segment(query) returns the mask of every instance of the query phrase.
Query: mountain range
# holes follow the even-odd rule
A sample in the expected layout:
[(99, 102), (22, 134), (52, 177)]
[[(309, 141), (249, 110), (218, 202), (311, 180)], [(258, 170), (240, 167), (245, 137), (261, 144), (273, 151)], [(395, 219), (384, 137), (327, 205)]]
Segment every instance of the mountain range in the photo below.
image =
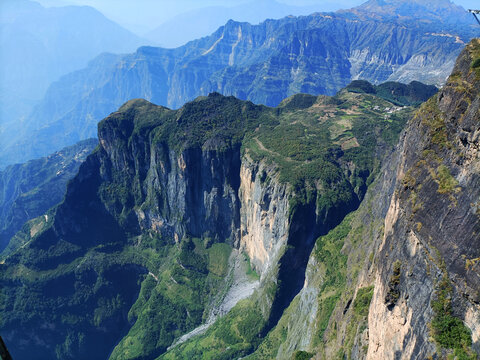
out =
[(253, 24), (257, 24), (267, 19), (278, 19), (290, 15), (296, 16), (309, 14), (320, 11), (329, 11), (336, 8), (335, 4), (331, 3), (323, 3), (320, 9), (318, 5), (304, 6), (293, 6), (278, 2), (274, 0), (260, 0), (231, 7), (213, 6), (192, 10), (178, 15), (160, 25), (146, 34), (144, 36), (155, 44), (167, 48), (173, 48), (181, 46), (192, 40), (202, 37), (210, 35), (231, 19), (240, 22), (247, 22)]
[(3, 0), (0, 6), (0, 77), (0, 137), (2, 144), (9, 141), (8, 127), (13, 134), (21, 127), (32, 108), (44, 95), (49, 85), (67, 73), (85, 67), (88, 61), (104, 52), (124, 53), (133, 51), (140, 46), (149, 44), (148, 40), (143, 40), (105, 17), (92, 7), (82, 6), (71, 6), (46, 8), (34, 1), (22, 0)]
[[(51, 85), (44, 98), (23, 122), (2, 129), (0, 166), (45, 154), (46, 156), (0, 170), (0, 353), (5, 354), (4, 343), (14, 359), (62, 360), (77, 359), (144, 360), (208, 359), (351, 360), (480, 360), (480, 38), (473, 38), (478, 27), (463, 9), (446, 0), (371, 0), (351, 10), (263, 21), (259, 25), (229, 21), (212, 34), (175, 49), (142, 47), (127, 55), (104, 53)], [(20, 0), (16, 8), (10, 0), (0, 3), (19, 17), (0, 17), (2, 21), (20, 22), (39, 5)]]
[(480, 90), (480, 41), (476, 38), (463, 49), (445, 86), (417, 109), (404, 101), (423, 101), (433, 92), (424, 84), (375, 86), (358, 80), (332, 97), (296, 94), (272, 108), (212, 92), (174, 110), (139, 99), (130, 100), (98, 125), (99, 147), (82, 163), (76, 176), (69, 182), (63, 202), (25, 225), (0, 263), (0, 330), (14, 358), (62, 359), (88, 358), (133, 359), (237, 358), (260, 359), (412, 359), (443, 358), (476, 359), (479, 353), (480, 221), (478, 210), (480, 172), (478, 165)]
[[(97, 123), (128, 99), (140, 97), (175, 109), (196, 97), (214, 91), (274, 107), (287, 96), (300, 92), (333, 95), (353, 79), (363, 79), (376, 83), (392, 80), (408, 83), (413, 80), (439, 85), (443, 84), (454, 63), (455, 58), (474, 32), (472, 19), (459, 16), (456, 25), (446, 22), (447, 13), (463, 14), (463, 10), (446, 0), (435, 3), (444, 9), (436, 19), (431, 16), (427, 1), (408, 0), (410, 17), (404, 15), (405, 7), (394, 7), (395, 1), (371, 2), (362, 7), (345, 12), (318, 14), (300, 17), (287, 17), (280, 20), (268, 20), (258, 25), (230, 21), (210, 36), (194, 41), (175, 49), (141, 47), (134, 53), (122, 56), (105, 54), (90, 62), (87, 68), (67, 75), (51, 85), (42, 101), (24, 122), (22, 131), (13, 133), (2, 145), (0, 164), (5, 165), (45, 155), (82, 139), (95, 136)], [(399, 14), (393, 20), (390, 11), (368, 17), (364, 9), (368, 6), (379, 6)], [(453, 26), (455, 31), (445, 32)]]

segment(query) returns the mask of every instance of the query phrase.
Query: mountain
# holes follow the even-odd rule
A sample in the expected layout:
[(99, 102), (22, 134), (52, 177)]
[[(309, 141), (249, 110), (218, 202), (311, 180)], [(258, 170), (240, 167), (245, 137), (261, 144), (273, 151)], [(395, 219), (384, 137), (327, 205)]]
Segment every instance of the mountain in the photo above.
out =
[(431, 85), (429, 86), (417, 81), (413, 81), (408, 85), (396, 82), (387, 82), (377, 85), (373, 85), (364, 80), (354, 80), (346, 88), (347, 91), (361, 93), (374, 94), (379, 97), (389, 101), (400, 106), (408, 106), (415, 105), (417, 106), (424, 102), (435, 94), (438, 90), (435, 86)]
[(414, 20), (420, 20), (428, 26), (433, 22), (440, 21), (446, 25), (463, 24), (461, 25), (471, 24), (475, 24), (470, 14), (461, 7), (448, 0), (412, 0), (408, 1), (398, 0), (368, 0), (367, 2), (349, 11), (354, 13), (360, 16), (364, 16), (370, 18), (372, 15), (380, 19), (393, 18), (407, 22)]
[(278, 19), (290, 15), (305, 15), (320, 11), (329, 11), (336, 8), (333, 3), (322, 4), (321, 9), (317, 6), (293, 6), (281, 3), (274, 0), (261, 0), (230, 7), (214, 6), (197, 9), (178, 15), (157, 27), (144, 36), (154, 44), (158, 44), (163, 47), (168, 48), (173, 48), (181, 46), (192, 40), (212, 34), (216, 30), (230, 20), (234, 20), (240, 22), (248, 22), (252, 24), (257, 24), (267, 19)]
[[(480, 173), (478, 153), (480, 126), (480, 40), (474, 39), (460, 55), (445, 87), (423, 105), (406, 127), (395, 150), (385, 156), (382, 169), (371, 185), (358, 209), (346, 216), (337, 227), (317, 239), (309, 259), (302, 288), (283, 313), (276, 326), (261, 340), (255, 342), (256, 350), (245, 359), (441, 359), (477, 359), (480, 355), (479, 329), (480, 319), (479, 301), (480, 277), (480, 218), (478, 208)], [(194, 337), (170, 350), (160, 359), (174, 359), (207, 355), (219, 356), (226, 347), (237, 348), (245, 344), (240, 341), (248, 331), (236, 325), (248, 317), (239, 304), (237, 309), (210, 327), (205, 334)]]
[[(480, 269), (480, 214), (478, 210), (480, 191), (480, 177), (478, 152), (480, 123), (478, 115), (480, 100), (480, 40), (475, 38), (461, 53), (451, 75), (442, 91), (425, 103), (407, 128), (406, 133), (399, 146), (401, 150), (396, 174), (397, 190), (392, 196), (385, 220), (385, 235), (378, 249), (378, 261), (381, 266), (375, 278), (375, 289), (372, 300), (372, 312), (369, 316), (370, 330), (370, 344), (384, 344), (379, 347), (371, 346), (368, 351), (372, 358), (383, 358), (392, 356), (395, 351), (403, 352), (406, 359), (409, 355), (420, 357), (438, 352), (459, 358), (478, 358), (480, 351), (479, 335)], [(390, 314), (401, 314), (406, 321), (395, 324)], [(389, 327), (392, 332), (388, 335), (379, 328), (377, 318), (382, 328)], [(413, 329), (408, 333), (402, 332), (408, 328)]]
[(30, 161), (24, 164), (12, 165), (0, 172), (0, 252), (8, 245), (10, 240), (16, 232), (20, 230), (25, 222), (44, 214), (52, 207), (63, 200), (67, 182), (76, 175), (81, 164), (98, 143), (97, 139), (90, 139), (79, 142), (75, 145), (65, 148), (45, 158)]
[(103, 358), (122, 359), (155, 358), (163, 354), (190, 351), (188, 339), (203, 332), (213, 340), (194, 349), (217, 358), (222, 350), (226, 359), (253, 353), (304, 285), (308, 260), (316, 238), (327, 233), (360, 204), (368, 187), (379, 172), (382, 158), (392, 150), (404, 125), (413, 112), (413, 107), (401, 107), (372, 94), (345, 89), (334, 97), (299, 94), (286, 99), (274, 109), (214, 93), (173, 110), (139, 99), (129, 101), (99, 124), (98, 135), (100, 145), (80, 166), (78, 174), (68, 185), (64, 201), (43, 216), (29, 222), (16, 237), (10, 253), (0, 264), (0, 330), (13, 357), (42, 359)]
[(1, 143), (9, 142), (11, 135), (22, 128), (23, 122), (33, 107), (44, 95), (49, 85), (63, 75), (86, 66), (89, 60), (104, 52), (124, 53), (133, 51), (141, 45), (146, 45), (147, 41), (141, 39), (105, 17), (93, 8), (84, 6), (72, 6), (45, 8), (36, 2), (24, 0), (3, 0), (0, 6), (0, 65), (0, 105)]
[(95, 136), (97, 122), (131, 98), (141, 98), (173, 108), (181, 107), (185, 102), (214, 91), (271, 106), (278, 105), (283, 98), (299, 92), (332, 95), (355, 79), (364, 79), (374, 83), (397, 81), (408, 83), (414, 80), (441, 85), (451, 70), (457, 55), (471, 36), (470, 25), (458, 26), (455, 33), (442, 33), (443, 21), (430, 22), (428, 26), (418, 20), (361, 18), (353, 12), (331, 14), (317, 14), (301, 17), (287, 17), (280, 20), (268, 20), (258, 25), (230, 21), (210, 36), (189, 43), (176, 49), (141, 47), (135, 53), (123, 56), (104, 55), (92, 61), (87, 68), (67, 75), (50, 87), (45, 97), (25, 122), (24, 131), (3, 146), (0, 163), (4, 166), (14, 161), (22, 161), (47, 154), (81, 139)]

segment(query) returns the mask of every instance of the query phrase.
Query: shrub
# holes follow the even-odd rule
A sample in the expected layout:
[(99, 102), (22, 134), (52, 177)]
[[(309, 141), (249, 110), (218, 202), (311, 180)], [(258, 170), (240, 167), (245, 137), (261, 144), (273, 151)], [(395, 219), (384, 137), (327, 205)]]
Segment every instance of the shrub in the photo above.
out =
[(307, 360), (311, 359), (314, 355), (314, 354), (304, 351), (296, 351), (293, 356), (293, 359), (296, 360)]
[(356, 298), (354, 304), (354, 311), (359, 315), (363, 316), (367, 316), (368, 314), (369, 308), (373, 295), (374, 290), (374, 286), (372, 284), (372, 286), (361, 288), (358, 290)]
[[(444, 274), (443, 279), (436, 285), (435, 294), (436, 299), (431, 302), (431, 306), (435, 314), (431, 324), (432, 334), (433, 338), (442, 348), (455, 350), (454, 351), (458, 359), (469, 359), (470, 357), (470, 348), (472, 344), (471, 332), (461, 319), (453, 316), (452, 311), (453, 313), (451, 298), (453, 290), (448, 278), (448, 275)], [(473, 360), (476, 357), (471, 357)]]

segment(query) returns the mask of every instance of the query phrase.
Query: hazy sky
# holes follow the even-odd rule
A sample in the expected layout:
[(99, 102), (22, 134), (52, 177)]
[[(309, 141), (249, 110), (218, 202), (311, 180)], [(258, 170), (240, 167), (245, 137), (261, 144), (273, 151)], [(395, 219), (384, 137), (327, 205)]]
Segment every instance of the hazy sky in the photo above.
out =
[[(161, 24), (170, 18), (181, 13), (197, 8), (212, 6), (233, 6), (244, 3), (250, 2), (253, 0), (35, 0), (45, 6), (80, 5), (88, 5), (97, 9), (109, 18), (117, 22), (127, 28), (138, 33), (146, 32)], [(318, 6), (318, 11), (348, 8), (358, 5), (367, 0), (276, 0), (294, 6)], [(466, 8), (480, 8), (480, 0), (454, 0), (453, 2)]]

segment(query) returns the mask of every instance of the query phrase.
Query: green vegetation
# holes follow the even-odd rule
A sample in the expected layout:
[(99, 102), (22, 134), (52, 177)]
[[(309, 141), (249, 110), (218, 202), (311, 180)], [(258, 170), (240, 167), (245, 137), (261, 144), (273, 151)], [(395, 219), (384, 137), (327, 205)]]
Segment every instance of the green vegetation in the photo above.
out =
[(228, 262), (229, 258), (232, 248), (228, 244), (222, 243), (214, 243), (208, 251), (209, 258), (208, 265), (208, 269), (211, 273), (220, 277), (226, 276), (228, 271)]
[[(15, 304), (17, 311), (4, 313), (2, 324), (14, 323), (28, 326), (37, 321), (55, 321), (56, 316), (61, 316), (57, 329), (69, 329), (67, 338), (52, 337), (52, 341), (58, 341), (56, 352), (58, 358), (67, 358), (83, 350), (83, 346), (102, 352), (105, 344), (97, 345), (95, 337), (106, 340), (97, 332), (114, 321), (119, 322), (128, 311), (128, 320), (133, 326), (111, 355), (115, 359), (131, 359), (140, 356), (158, 356), (180, 335), (193, 329), (205, 320), (204, 310), (207, 303), (216, 296), (226, 274), (231, 247), (223, 243), (217, 243), (206, 249), (200, 239), (184, 239), (178, 247), (154, 232), (148, 232), (129, 241), (140, 244), (134, 247), (130, 245), (118, 250), (118, 245), (105, 243), (89, 248), (84, 256), (49, 270), (32, 272), (27, 253), (23, 254), (24, 265), (10, 266), (2, 270), (2, 281), (20, 279), (29, 287), (38, 290), (25, 292), (22, 288), (2, 287), (0, 310), (5, 311)], [(65, 251), (58, 244), (55, 251), (66, 260), (70, 251), (79, 252), (79, 247), (70, 250), (71, 246), (65, 243)], [(138, 293), (138, 278), (143, 279), (137, 301), (132, 304), (132, 294)], [(112, 331), (112, 341), (119, 335), (120, 327)], [(47, 308), (63, 308), (57, 315)], [(21, 251), (29, 250), (33, 250), (28, 246)], [(46, 237), (44, 233), (39, 235), (41, 239)], [(22, 305), (17, 300), (21, 299)]]
[(432, 98), (422, 105), (416, 116), (421, 116), (422, 123), (428, 127), (428, 134), (430, 137), (432, 145), (436, 146), (438, 149), (447, 148), (452, 148), (452, 145), (448, 139), (448, 135), (447, 131), (444, 117), (438, 107), (437, 102), (437, 96), (432, 97)]
[(451, 298), (453, 289), (445, 269), (441, 280), (437, 283), (435, 291), (435, 300), (432, 300), (431, 305), (434, 312), (434, 317), (431, 324), (432, 335), (434, 339), (442, 348), (451, 350), (455, 359), (462, 360), (476, 360), (478, 357), (471, 351), (472, 340), (470, 331), (465, 325), (462, 320), (454, 316), (453, 313)]
[(304, 351), (296, 351), (293, 356), (292, 359), (295, 360), (308, 360), (312, 358), (315, 354)]
[(472, 60), (471, 67), (473, 71), (475, 71), (477, 79), (479, 79), (480, 77), (480, 41), (477, 39), (472, 39), (472, 40), (466, 47), (470, 54), (470, 56)]
[(399, 106), (409, 106), (413, 105), (415, 106), (419, 105), (434, 95), (439, 90), (434, 86), (430, 85), (426, 85), (417, 81), (413, 81), (408, 85), (392, 81), (383, 83), (377, 86), (371, 84), (367, 81), (363, 80), (355, 80), (345, 88), (350, 92), (361, 93), (374, 94), (378, 97), (388, 101)]
[(400, 292), (398, 288), (400, 283), (401, 273), (402, 264), (400, 260), (396, 260), (393, 264), (393, 268), (388, 285), (388, 291), (385, 300), (385, 302), (390, 310), (395, 306), (400, 296)]
[(372, 94), (376, 94), (377, 91), (375, 86), (365, 80), (353, 80), (346, 88), (347, 90), (351, 92), (363, 93)]
[(248, 277), (252, 280), (259, 280), (260, 278), (260, 277), (256, 271), (253, 268), (250, 261), (249, 257), (245, 254), (244, 253), (244, 258), (247, 264), (247, 269), (246, 273)]
[(202, 147), (207, 140), (213, 140), (216, 148), (220, 150), (228, 147), (232, 144), (240, 143), (246, 133), (252, 133), (259, 124), (267, 125), (275, 121), (275, 113), (272, 109), (239, 100), (231, 96), (226, 97), (214, 92), (207, 97), (203, 97), (184, 105), (181, 109), (174, 111), (142, 101), (137, 100), (125, 105), (117, 112), (99, 124), (99, 133), (121, 129), (124, 136), (124, 145), (128, 146), (127, 137), (148, 136), (152, 137), (154, 143), (164, 143), (178, 153), (187, 148)]
[(449, 194), (453, 192), (458, 192), (461, 188), (457, 186), (459, 185), (458, 181), (451, 175), (449, 169), (444, 165), (440, 165), (437, 169), (437, 176), (436, 181), (438, 184), (438, 192), (442, 194)]
[[(252, 133), (247, 133), (243, 148), (254, 161), (262, 160), (275, 164), (279, 171), (279, 180), (284, 183), (289, 183), (297, 195), (291, 199), (290, 208), (292, 214), (297, 207), (310, 202), (318, 196), (321, 213), (339, 203), (350, 204), (358, 195), (362, 196), (378, 170), (379, 161), (372, 155), (379, 144), (394, 145), (398, 139), (398, 135), (413, 112), (413, 107), (398, 108), (386, 117), (385, 108), (394, 109), (393, 104), (368, 94), (359, 94), (342, 91), (334, 98), (318, 97), (316, 103), (309, 108), (292, 110), (287, 107), (279, 107), (279, 114), (275, 121), (263, 123)], [(352, 172), (349, 176), (344, 170), (345, 165), (352, 167)], [(321, 194), (317, 194), (317, 189), (322, 189)]]
[[(364, 332), (368, 324), (368, 317), (370, 304), (373, 296), (374, 286), (370, 286), (358, 289), (356, 297), (353, 304), (353, 312), (347, 323), (344, 345), (340, 350), (340, 355), (337, 359), (352, 359), (352, 348), (354, 345), (355, 338)], [(368, 350), (368, 346), (362, 349), (365, 354)]]
[(162, 356), (158, 359), (230, 359), (249, 354), (257, 347), (261, 340), (260, 335), (266, 321), (255, 302), (251, 299), (241, 300), (225, 317), (220, 319), (212, 326), (207, 331), (204, 335), (196, 336), (189, 341), (179, 345), (167, 353)]
[(324, 236), (318, 239), (314, 251), (314, 255), (319, 263), (325, 279), (321, 285), (319, 290), (321, 295), (319, 298), (317, 337), (320, 342), (329, 323), (330, 317), (345, 287), (347, 255), (341, 252), (345, 239), (352, 229), (351, 224), (354, 215), (351, 213), (343, 220), (341, 224)]
[[(369, 308), (375, 287), (371, 286), (358, 289), (355, 299), (348, 300), (354, 290), (355, 282), (347, 285), (347, 278), (354, 279), (358, 276), (358, 265), (354, 265), (357, 260), (362, 265), (367, 256), (363, 255), (354, 260), (357, 255), (351, 256), (343, 255), (342, 250), (345, 242), (351, 246), (355, 246), (364, 236), (373, 237), (373, 228), (357, 224), (353, 225), (358, 211), (347, 216), (341, 224), (327, 235), (329, 238), (323, 251), (322, 262), (326, 263), (328, 269), (325, 273), (325, 279), (331, 279), (319, 297), (319, 310), (317, 316), (318, 320), (317, 325), (321, 337), (316, 341), (320, 354), (326, 343), (332, 341), (335, 345), (337, 330), (337, 317), (340, 310), (345, 315), (349, 308), (354, 308), (347, 316), (347, 321), (342, 346), (338, 350), (337, 359), (350, 359), (355, 340), (366, 328)], [(336, 271), (339, 275), (331, 275)], [(366, 349), (361, 350), (366, 354)], [(327, 253), (324, 249), (330, 249)]]
[(223, 278), (228, 272), (228, 259), (232, 248), (224, 243), (217, 243), (206, 249), (202, 240), (186, 238), (177, 246), (167, 246), (167, 257), (159, 262), (161, 271), (157, 275), (151, 274), (143, 281), (139, 296), (129, 313), (129, 320), (134, 323), (127, 336), (123, 338), (112, 354), (111, 359), (132, 359), (142, 356), (155, 357), (166, 351), (167, 347), (173, 343), (174, 339), (194, 328), (206, 320), (205, 308), (209, 300), (214, 298)]
[(356, 298), (353, 306), (355, 313), (361, 316), (368, 316), (369, 308), (371, 300), (373, 296), (374, 288), (373, 284), (372, 286), (361, 288), (358, 290)]

